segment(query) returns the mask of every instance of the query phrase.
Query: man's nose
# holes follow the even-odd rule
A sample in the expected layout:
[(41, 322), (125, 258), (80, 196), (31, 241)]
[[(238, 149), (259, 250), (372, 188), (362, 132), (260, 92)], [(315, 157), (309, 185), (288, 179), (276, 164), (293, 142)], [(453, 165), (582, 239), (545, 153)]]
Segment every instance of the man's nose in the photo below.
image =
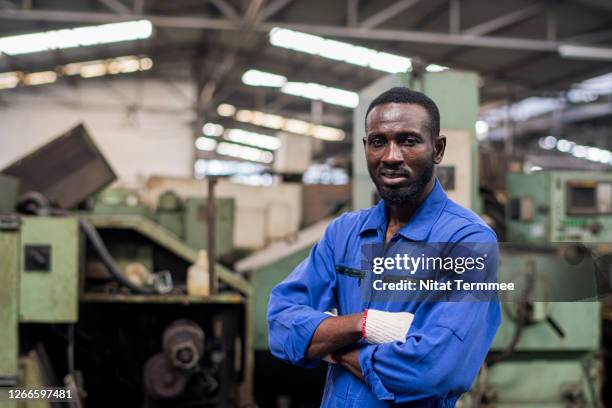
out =
[(393, 164), (397, 165), (398, 164), (403, 163), (404, 159), (400, 148), (394, 141), (388, 144), (383, 155), (382, 160), (385, 164)]

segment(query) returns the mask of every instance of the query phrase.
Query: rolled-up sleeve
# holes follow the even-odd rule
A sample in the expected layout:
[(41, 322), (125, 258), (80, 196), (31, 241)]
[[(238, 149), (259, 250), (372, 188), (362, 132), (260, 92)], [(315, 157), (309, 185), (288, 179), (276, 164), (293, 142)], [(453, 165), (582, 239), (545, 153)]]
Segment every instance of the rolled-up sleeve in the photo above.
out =
[[(459, 395), (468, 390), (485, 358), (500, 322), (499, 304), (494, 302), (472, 302), (468, 303), (442, 303), (425, 305), (421, 312), (431, 315), (415, 329), (414, 322), (405, 343), (396, 342), (376, 345), (368, 345), (360, 349), (359, 361), (366, 383), (378, 399), (400, 403), (417, 400), (447, 398)], [(460, 325), (451, 328), (446, 323), (450, 314), (459, 321)], [(443, 317), (436, 323), (437, 316)], [(461, 328), (461, 324), (469, 327)]]
[(314, 245), (307, 259), (300, 263), (286, 279), (272, 289), (268, 307), (269, 344), (271, 353), (278, 358), (301, 366), (310, 367), (318, 365), (319, 360), (309, 360), (306, 356), (311, 340), (317, 328), (321, 322), (330, 316), (324, 313), (335, 307), (334, 289), (336, 280), (332, 246), (334, 223), (328, 226), (322, 239)]
[[(401, 403), (418, 400), (454, 398), (469, 390), (486, 356), (501, 322), (500, 304), (495, 296), (486, 300), (472, 300), (425, 302), (419, 305), (405, 342), (396, 342), (374, 345), (364, 345), (359, 352), (359, 361), (366, 383), (378, 399)], [(499, 255), (494, 234), (488, 231), (471, 231), (466, 232), (461, 242), (471, 242), (494, 243), (482, 247), (491, 250), (486, 265), (490, 274), (496, 275), (497, 264)]]

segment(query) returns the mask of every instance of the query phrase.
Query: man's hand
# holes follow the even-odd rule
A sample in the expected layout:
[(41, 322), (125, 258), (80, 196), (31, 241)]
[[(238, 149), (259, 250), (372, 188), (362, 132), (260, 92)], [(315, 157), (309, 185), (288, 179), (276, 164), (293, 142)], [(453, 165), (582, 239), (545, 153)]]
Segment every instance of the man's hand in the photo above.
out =
[(366, 341), (372, 344), (379, 344), (397, 341), (404, 342), (415, 315), (405, 312), (388, 312), (370, 309), (362, 313), (339, 317), (334, 317), (323, 321), (315, 333), (308, 352), (309, 358), (322, 358), (329, 363), (339, 364), (364, 382), (364, 377), (359, 362), (359, 349), (354, 347), (363, 334)]
[(347, 351), (341, 351), (332, 354), (332, 358), (336, 363), (341, 365), (350, 372), (358, 378), (363, 381), (365, 381), (359, 362), (359, 348), (354, 348)]
[(306, 355), (310, 359), (319, 359), (331, 354), (344, 347), (355, 344), (362, 336), (362, 325), (363, 313), (356, 313), (350, 315), (327, 318), (319, 325), (313, 336)]

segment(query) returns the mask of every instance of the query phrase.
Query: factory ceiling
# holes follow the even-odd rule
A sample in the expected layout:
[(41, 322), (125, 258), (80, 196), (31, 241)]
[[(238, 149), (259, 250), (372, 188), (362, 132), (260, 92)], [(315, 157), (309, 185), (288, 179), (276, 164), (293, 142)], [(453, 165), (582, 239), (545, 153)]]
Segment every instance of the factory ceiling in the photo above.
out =
[[(91, 0), (83, 1), (39, 0), (0, 0), (0, 37), (133, 20), (149, 20), (154, 26), (153, 36), (139, 40), (60, 49), (18, 55), (0, 54), (0, 72), (18, 71), (35, 72), (86, 60), (97, 60), (126, 55), (145, 55), (155, 63), (153, 69), (145, 74), (170, 81), (194, 79), (200, 95), (197, 110), (206, 115), (216, 115), (218, 104), (228, 103), (238, 107), (308, 119), (314, 109), (310, 100), (282, 92), (280, 87), (248, 86), (242, 80), (244, 73), (251, 69), (274, 74), (293, 82), (318, 84), (355, 92), (388, 73), (366, 66), (361, 66), (271, 44), (270, 31), (277, 26), (411, 59), (412, 70), (433, 65), (476, 71), (482, 76), (481, 97), (484, 103), (535, 95), (553, 94), (578, 81), (608, 72), (612, 56), (612, 2), (605, 0), (525, 0), (503, 1), (477, 0), (223, 0)], [(324, 124), (350, 129), (352, 111), (346, 107), (325, 103), (322, 115)]]

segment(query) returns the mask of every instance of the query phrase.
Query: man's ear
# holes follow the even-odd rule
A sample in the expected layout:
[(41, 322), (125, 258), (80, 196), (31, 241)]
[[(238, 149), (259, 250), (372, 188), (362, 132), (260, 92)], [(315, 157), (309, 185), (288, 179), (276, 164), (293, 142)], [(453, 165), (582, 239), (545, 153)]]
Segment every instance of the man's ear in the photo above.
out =
[(445, 150), (446, 144), (446, 137), (443, 135), (439, 135), (434, 141), (434, 163), (436, 164), (440, 164), (443, 158)]
[(364, 148), (365, 151), (367, 147), (366, 145), (367, 141), (366, 143), (366, 137), (363, 137), (362, 140)]

